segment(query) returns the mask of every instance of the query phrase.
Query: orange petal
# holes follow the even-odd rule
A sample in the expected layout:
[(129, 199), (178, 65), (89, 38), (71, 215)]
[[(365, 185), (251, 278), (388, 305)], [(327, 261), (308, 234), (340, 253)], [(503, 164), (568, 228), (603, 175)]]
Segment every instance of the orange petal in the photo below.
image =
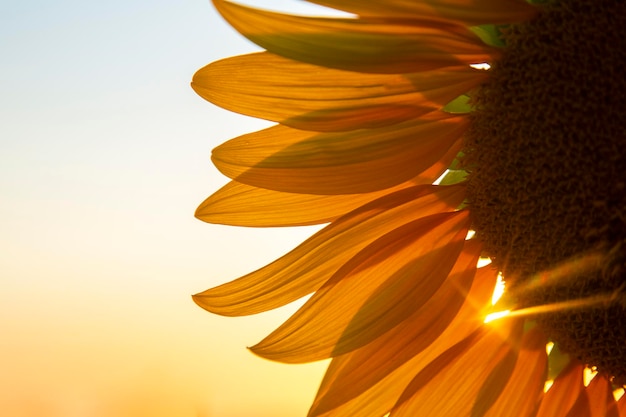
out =
[(253, 314), (281, 306), (304, 296), (317, 289), (348, 260), (376, 239), (416, 218), (444, 211), (453, 211), (462, 201), (465, 195), (463, 186), (417, 186), (396, 192), (367, 204), (340, 218), (320, 231), (289, 253), (263, 268), (238, 279), (195, 295), (193, 300), (203, 308), (214, 313), (231, 316)]
[(361, 72), (386, 73), (409, 73), (464, 64), (473, 64), (489, 61), (499, 53), (493, 48), (487, 46), (467, 28), (453, 23), (404, 19), (389, 22), (375, 17), (354, 18), (313, 18), (275, 13), (247, 7), (222, 0), (212, 0), (222, 16), (239, 32), (250, 40), (271, 52), (284, 57), (321, 66)]
[(261, 227), (297, 226), (327, 223), (365, 203), (373, 198), (368, 194), (327, 196), (304, 194), (286, 193), (259, 188), (231, 181), (204, 201), (196, 210), (195, 216), (204, 222), (238, 226)]
[(238, 226), (259, 227), (297, 226), (327, 223), (352, 210), (368, 202), (387, 194), (413, 186), (423, 184), (432, 184), (454, 160), (461, 148), (461, 140), (458, 140), (441, 159), (416, 177), (390, 188), (368, 193), (341, 195), (316, 195), (292, 193), (286, 193), (264, 189), (232, 181), (205, 200), (196, 210), (196, 217), (205, 222)]
[[(392, 188), (371, 193), (327, 196), (321, 195), (287, 193), (264, 189), (232, 181), (223, 187), (208, 198), (197, 208), (195, 215), (198, 219), (210, 223), (238, 226), (257, 227), (267, 227), (298, 226), (328, 223), (366, 203), (384, 195), (419, 184), (419, 181), (411, 180)], [(433, 183), (429, 178), (427, 183)]]
[(224, 59), (204, 67), (194, 75), (192, 86), (199, 95), (217, 105), (232, 111), (273, 121), (302, 130), (325, 131), (338, 131), (381, 127), (405, 121), (442, 107), (453, 99), (479, 84), (488, 74), (484, 71), (479, 71), (467, 66), (406, 75), (366, 74), (326, 68), (287, 59), (268, 53), (257, 53)]
[[(467, 313), (457, 313), (468, 297), (475, 297), (477, 289), (490, 281), (483, 279), (483, 283), (474, 283), (474, 292), (469, 292), (476, 273), (476, 266), (481, 246), (476, 240), (466, 241), (463, 249), (447, 280), (429, 301), (419, 308), (404, 322), (367, 345), (348, 355), (342, 356), (332, 362), (325, 376), (311, 411), (315, 415), (319, 415), (342, 405), (354, 399), (387, 378), (392, 373), (426, 349), (445, 331), (456, 316), (463, 320)], [(468, 326), (464, 329), (456, 328), (453, 337), (445, 338), (446, 347), (439, 347), (440, 350), (445, 350), (473, 331), (482, 324), (479, 315), (475, 314), (474, 326)], [(485, 292), (485, 302), (493, 288), (493, 281)], [(389, 408), (395, 403), (396, 397), (388, 404)], [(475, 279), (484, 278), (482, 272)], [(416, 373), (416, 365), (410, 367)]]
[(484, 327), (474, 334), (445, 352), (418, 374), (408, 386), (391, 412), (390, 417), (423, 416), (481, 416), (497, 398), (512, 374), (517, 357), (517, 353), (523, 322), (511, 320), (507, 323), (499, 323), (502, 327)]
[(582, 392), (568, 414), (567, 417), (619, 417), (618, 411), (614, 406), (615, 401), (613, 396), (611, 384), (606, 377), (600, 375), (596, 375), (589, 384)]
[(583, 372), (584, 366), (577, 361), (572, 361), (558, 376), (551, 387), (544, 396), (536, 417), (563, 417), (567, 416), (572, 407), (580, 396), (584, 388), (583, 381)]
[(288, 363), (308, 362), (346, 353), (367, 343), (399, 324), (414, 312), (416, 307), (428, 301), (445, 280), (462, 248), (468, 225), (468, 212), (458, 212), (436, 214), (406, 223), (376, 240), (362, 250), (347, 263), (299, 310), (281, 326), (257, 345), (251, 348), (255, 353), (266, 358)]
[[(308, 417), (343, 417), (366, 416), (383, 416), (387, 414), (398, 398), (406, 385), (418, 371), (407, 365), (397, 369), (386, 377), (380, 380), (368, 390), (350, 398), (345, 395), (349, 386), (343, 386), (336, 390), (332, 390), (331, 394), (324, 398), (329, 400), (328, 404), (337, 403), (328, 408), (323, 404), (315, 403), (308, 413)], [(332, 359), (330, 367), (326, 374), (325, 379), (334, 371), (341, 374), (345, 363), (349, 362), (358, 350)], [(419, 355), (415, 360), (423, 360), (423, 355)], [(412, 360), (411, 364), (416, 363)]]
[(421, 173), (444, 157), (468, 127), (469, 119), (462, 115), (452, 115), (442, 112), (433, 112), (426, 117), (383, 128), (342, 132), (321, 133), (297, 130), (280, 125), (232, 139), (214, 149), (212, 159), (216, 167), (225, 175), (242, 183), (278, 191), (311, 194), (343, 194), (366, 193), (388, 188), (409, 180)]
[(311, 2), (362, 16), (376, 16), (390, 18), (405, 18), (409, 17), (416, 18), (441, 19), (457, 21), (470, 26), (485, 24), (498, 24), (511, 23), (528, 20), (537, 14), (537, 9), (523, 0), (423, 0), (417, 1), (395, 0), (307, 0)]
[(616, 407), (615, 400), (613, 393), (613, 386), (606, 376), (600, 375), (596, 375), (596, 376), (587, 387), (586, 390), (590, 400), (591, 417), (619, 417), (619, 411)]
[(495, 403), (484, 416), (489, 417), (533, 417), (543, 393), (545, 378), (547, 374), (547, 356), (545, 347), (547, 342), (547, 337), (536, 327), (526, 333), (522, 340), (518, 359), (515, 368), (508, 381), (504, 390)]
[[(435, 342), (427, 349), (412, 357), (405, 363), (364, 391), (345, 401), (340, 400), (334, 401), (333, 397), (345, 397), (349, 386), (336, 384), (338, 389), (332, 389), (339, 376), (350, 372), (350, 363), (357, 354), (364, 357), (376, 358), (380, 351), (373, 348), (374, 343), (332, 360), (317, 397), (324, 397), (341, 405), (326, 410), (314, 407), (310, 413), (310, 417), (326, 416), (331, 417), (351, 417), (357, 415), (384, 415), (389, 412), (411, 380), (418, 373), (442, 353), (483, 326), (482, 319), (486, 305), (490, 302), (497, 275), (497, 271), (486, 268), (481, 268), (478, 273), (481, 277), (477, 275), (471, 290), (461, 310), (453, 322)], [(369, 363), (366, 358), (361, 362), (367, 371)], [(351, 381), (358, 382), (358, 375)]]
[(626, 394), (624, 395), (622, 395), (622, 396), (616, 404), (616, 408), (620, 417), (626, 417)]

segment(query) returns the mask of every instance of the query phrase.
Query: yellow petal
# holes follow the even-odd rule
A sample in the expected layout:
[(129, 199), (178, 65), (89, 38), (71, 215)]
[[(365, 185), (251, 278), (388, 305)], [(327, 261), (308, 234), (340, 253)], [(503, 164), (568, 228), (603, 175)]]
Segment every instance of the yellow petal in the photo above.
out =
[(257, 53), (248, 55), (233, 57), (213, 63), (201, 69), (194, 75), (192, 86), (199, 95), (217, 105), (232, 111), (273, 121), (302, 130), (325, 131), (338, 131), (381, 127), (405, 121), (442, 107), (456, 97), (479, 84), (488, 74), (484, 71), (479, 71), (467, 66), (405, 75), (367, 74), (325, 68), (287, 59), (268, 53)]
[(583, 372), (584, 366), (576, 361), (572, 361), (558, 376), (551, 387), (544, 396), (536, 417), (563, 417), (567, 416), (572, 407), (580, 396), (584, 388), (583, 381)]
[(306, 304), (281, 326), (257, 345), (251, 348), (255, 353), (269, 359), (290, 363), (308, 362), (342, 354), (364, 345), (402, 322), (421, 304), (427, 302), (445, 280), (462, 248), (468, 225), (468, 212), (463, 211), (451, 213), (440, 213), (409, 222), (379, 238), (363, 249), (346, 264), (308, 300)]
[(395, 0), (307, 0), (314, 3), (363, 16), (378, 16), (390, 18), (405, 18), (409, 16), (413, 18), (441, 19), (457, 21), (470, 26), (485, 24), (498, 24), (518, 22), (530, 19), (537, 13), (537, 9), (523, 0), (423, 0), (417, 1)]
[(353, 18), (313, 18), (275, 13), (242, 6), (223, 0), (213, 0), (216, 8), (235, 29), (253, 42), (273, 53), (287, 58), (322, 66), (360, 72), (387, 73), (407, 73), (459, 65), (489, 62), (498, 52), (482, 43), (474, 34), (465, 27), (453, 23), (404, 19), (389, 22), (375, 17)]
[(321, 285), (346, 262), (374, 240), (413, 219), (444, 211), (453, 211), (461, 202), (465, 195), (463, 186), (432, 186), (428, 185), (408, 188), (383, 197), (361, 207), (330, 224), (289, 253), (274, 262), (259, 270), (233, 281), (205, 291), (194, 296), (194, 301), (203, 308), (214, 313), (231, 316), (253, 314), (281, 306), (304, 296), (315, 290)]
[(286, 193), (259, 188), (231, 181), (204, 201), (196, 210), (195, 216), (205, 222), (238, 226), (261, 227), (295, 226), (327, 223), (350, 211), (373, 198), (367, 194), (330, 196)]
[[(366, 346), (353, 353), (348, 360), (344, 360), (339, 371), (337, 362), (332, 363), (323, 381), (312, 409), (317, 413), (322, 413), (337, 407), (356, 397), (369, 389), (426, 348), (442, 334), (457, 314), (469, 293), (476, 271), (476, 266), (481, 248), (479, 241), (466, 241), (462, 251), (445, 282), (427, 303), (421, 306), (416, 306), (416, 311), (405, 321)], [(456, 336), (461, 338), (466, 335), (461, 331), (457, 331)], [(476, 329), (474, 326), (467, 334)], [(450, 346), (456, 341), (450, 340)]]
[(489, 417), (529, 417), (533, 416), (543, 395), (544, 384), (547, 373), (547, 356), (545, 348), (547, 341), (545, 334), (535, 327), (526, 333), (522, 340), (518, 359), (515, 368), (508, 381), (504, 390), (495, 403), (484, 416)]
[(446, 351), (416, 376), (406, 389), (391, 413), (391, 417), (424, 416), (442, 417), (453, 416), (458, 417), (481, 416), (497, 398), (512, 373), (517, 357), (517, 348), (522, 329), (521, 322), (510, 321), (498, 328), (484, 327), (468, 338)]
[(458, 140), (443, 157), (429, 168), (414, 178), (390, 188), (368, 193), (341, 195), (316, 195), (281, 192), (259, 188), (233, 181), (222, 188), (205, 200), (196, 210), (196, 217), (203, 221), (210, 223), (254, 227), (271, 227), (309, 225), (329, 222), (350, 211), (368, 202), (387, 194), (421, 184), (432, 184), (454, 160), (461, 148), (461, 140)]
[(421, 182), (416, 179), (401, 184), (393, 188), (370, 193), (343, 195), (319, 195), (288, 193), (264, 189), (232, 181), (206, 199), (197, 209), (195, 215), (198, 219), (210, 223), (252, 227), (267, 227), (298, 226), (328, 223), (366, 203), (384, 195), (422, 183), (433, 183), (430, 179)]
[(424, 117), (388, 127), (344, 132), (321, 133), (297, 130), (280, 125), (232, 139), (214, 149), (212, 159), (216, 167), (225, 175), (241, 183), (284, 192), (312, 194), (343, 194), (366, 193), (388, 188), (409, 180), (426, 170), (446, 155), (466, 129), (469, 123), (466, 116), (435, 112)]
[(354, 390), (341, 381), (357, 383), (359, 374), (351, 378), (350, 374), (362, 366), (366, 375), (369, 368), (369, 359), (375, 359), (379, 354), (378, 345), (371, 343), (358, 350), (332, 360), (318, 393), (316, 401), (310, 413), (310, 417), (328, 416), (337, 417), (352, 417), (356, 415), (385, 415), (391, 409), (414, 376), (444, 352), (483, 326), (482, 318), (485, 308), (491, 297), (497, 277), (497, 271), (490, 268), (481, 268), (477, 273), (470, 292), (457, 316), (440, 337), (428, 348), (415, 355), (410, 352), (399, 352), (399, 355), (407, 355), (408, 361), (375, 382), (374, 386), (366, 386), (364, 391)]

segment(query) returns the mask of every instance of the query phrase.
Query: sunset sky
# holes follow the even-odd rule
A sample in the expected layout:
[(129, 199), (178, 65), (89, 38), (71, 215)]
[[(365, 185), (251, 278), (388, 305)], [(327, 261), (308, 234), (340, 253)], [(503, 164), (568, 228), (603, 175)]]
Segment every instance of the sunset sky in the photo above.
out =
[[(197, 97), (188, 85), (194, 72), (212, 60), (257, 50), (223, 22), (207, 0), (36, 0), (4, 2), (0, 7), (0, 190), (2, 197), (0, 211), (0, 414), (15, 417), (244, 417), (305, 416), (326, 364), (287, 366), (260, 359), (246, 350), (279, 324), (296, 306), (249, 318), (222, 318), (203, 311), (191, 301), (190, 295), (261, 267), (295, 246), (316, 229), (246, 229), (204, 224), (192, 216), (197, 205), (227, 181), (209, 163), (210, 150), (225, 140), (267, 124), (221, 110)], [(269, 0), (264, 3), (283, 8), (290, 2)]]

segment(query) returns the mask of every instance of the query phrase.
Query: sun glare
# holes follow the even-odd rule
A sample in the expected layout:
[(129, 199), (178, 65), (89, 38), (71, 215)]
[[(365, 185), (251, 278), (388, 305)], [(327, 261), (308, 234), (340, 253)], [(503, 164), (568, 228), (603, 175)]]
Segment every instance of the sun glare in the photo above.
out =
[(547, 380), (544, 384), (544, 390), (543, 388), (544, 393), (548, 391), (552, 386), (554, 384), (554, 380)]
[(505, 289), (505, 283), (503, 277), (501, 273), (499, 273), (497, 279), (497, 280), (492, 297), (491, 303), (494, 305), (498, 302), (504, 293)]
[(480, 70), (489, 70), (491, 67), (491, 65), (487, 63), (480, 63), (476, 64), (471, 64), (470, 67)]
[(597, 369), (594, 367), (591, 368), (587, 367), (584, 369), (583, 376), (583, 380), (584, 386), (588, 386), (589, 384), (597, 374)]
[(496, 312), (487, 315), (484, 320), (484, 323), (488, 323), (505, 317), (510, 315), (511, 311), (509, 310), (505, 310)]

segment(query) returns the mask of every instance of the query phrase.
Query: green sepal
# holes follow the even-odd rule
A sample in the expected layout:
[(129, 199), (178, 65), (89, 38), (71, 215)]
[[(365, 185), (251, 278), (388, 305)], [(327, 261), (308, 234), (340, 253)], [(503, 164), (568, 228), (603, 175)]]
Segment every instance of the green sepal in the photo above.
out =
[(548, 380), (554, 380), (570, 361), (569, 355), (564, 353), (559, 349), (558, 344), (555, 344), (550, 353), (548, 357)]
[(448, 168), (448, 170), (458, 170), (462, 169), (461, 166), (461, 160), (464, 156), (466, 154), (462, 151), (460, 151), (452, 162)]
[(484, 24), (486, 25), (474, 26), (469, 29), (480, 38), (487, 45), (500, 48), (505, 46), (505, 43), (502, 38), (500, 30), (501, 25), (488, 24)]
[(468, 174), (465, 170), (455, 170), (449, 169), (438, 184), (441, 185), (450, 185), (459, 183), (465, 180)]
[(443, 107), (443, 111), (454, 114), (460, 114), (467, 113), (471, 112), (473, 108), (470, 103), (470, 97), (464, 93), (463, 95), (459, 96), (451, 101)]
[[(537, 324), (535, 320), (525, 320), (523, 324), (523, 332), (526, 333), (536, 327)], [(507, 309), (511, 309), (511, 301), (513, 300), (506, 300), (508, 301), (507, 305)]]

